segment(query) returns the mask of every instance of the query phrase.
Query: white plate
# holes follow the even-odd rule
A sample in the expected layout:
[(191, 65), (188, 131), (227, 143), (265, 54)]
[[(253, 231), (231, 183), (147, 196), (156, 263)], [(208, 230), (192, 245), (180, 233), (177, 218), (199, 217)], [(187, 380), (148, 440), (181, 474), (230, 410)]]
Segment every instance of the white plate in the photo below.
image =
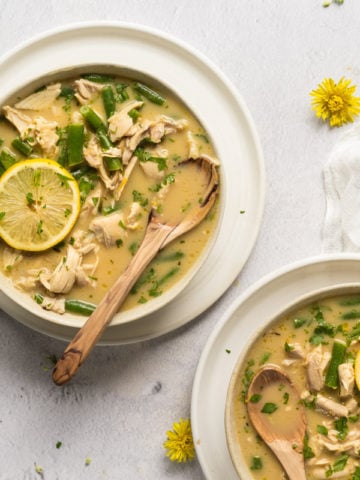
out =
[(286, 267), (264, 278), (249, 289), (229, 307), (210, 336), (201, 356), (195, 376), (192, 395), (191, 418), (194, 441), (198, 458), (207, 480), (217, 480), (221, 478), (228, 480), (239, 480), (232, 463), (226, 442), (224, 419), (226, 397), (231, 375), (239, 356), (259, 330), (264, 319), (272, 319), (287, 306), (315, 290), (329, 287), (337, 284), (350, 285), (360, 281), (360, 255), (339, 254), (311, 258)]
[[(230, 83), (214, 65), (190, 47), (158, 31), (137, 25), (98, 22), (94, 24), (81, 23), (47, 33), (9, 53), (0, 63), (1, 97), (5, 98), (22, 86), (24, 77), (39, 78), (53, 71), (62, 70), (70, 65), (113, 65), (142, 72), (161, 81), (178, 93), (195, 112), (213, 140), (218, 157), (222, 164), (222, 193), (225, 197), (224, 202), (222, 227), (209, 258), (187, 287), (168, 305), (155, 313), (128, 323), (110, 326), (100, 342), (106, 344), (122, 344), (152, 338), (177, 328), (199, 315), (222, 295), (240, 272), (250, 254), (257, 236), (263, 212), (265, 183), (262, 154), (254, 124), (244, 103)], [(51, 336), (68, 340), (73, 337), (76, 329), (70, 326), (52, 323), (17, 305), (0, 292), (0, 307), (26, 325)]]

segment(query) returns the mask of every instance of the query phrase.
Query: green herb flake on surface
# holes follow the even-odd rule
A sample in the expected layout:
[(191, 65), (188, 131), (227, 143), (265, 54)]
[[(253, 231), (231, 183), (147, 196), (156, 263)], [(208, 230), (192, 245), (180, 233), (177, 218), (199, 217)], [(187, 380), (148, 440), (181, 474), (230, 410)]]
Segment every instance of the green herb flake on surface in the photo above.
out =
[(269, 402), (266, 402), (261, 410), (261, 412), (267, 414), (271, 414), (275, 412), (278, 408), (278, 407), (275, 403)]
[(253, 456), (251, 460), (250, 469), (253, 470), (261, 470), (263, 466), (262, 460), (261, 457), (257, 456)]

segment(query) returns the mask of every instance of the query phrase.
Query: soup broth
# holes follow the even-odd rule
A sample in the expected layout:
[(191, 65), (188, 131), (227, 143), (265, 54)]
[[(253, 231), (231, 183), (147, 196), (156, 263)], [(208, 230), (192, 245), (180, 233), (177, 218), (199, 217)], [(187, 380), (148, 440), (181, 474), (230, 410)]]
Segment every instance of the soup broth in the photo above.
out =
[[(243, 363), (243, 368), (238, 379), (236, 400), (233, 406), (239, 447), (248, 468), (249, 477), (259, 480), (272, 480), (287, 479), (286, 475), (277, 459), (257, 434), (249, 419), (246, 406), (248, 385), (258, 370), (268, 363), (277, 365), (290, 377), (301, 397), (301, 402), (306, 406), (307, 432), (301, 449), (305, 459), (306, 475), (307, 480), (331, 478), (360, 479), (360, 427), (359, 390), (356, 382), (354, 365), (360, 348), (360, 296), (351, 295), (326, 298), (293, 311), (279, 319), (255, 341), (249, 350)], [(256, 400), (275, 407), (266, 413), (267, 420), (283, 425), (285, 430), (291, 426), (291, 416), (297, 407), (284, 385), (273, 385)]]
[[(0, 172), (4, 171), (12, 163), (29, 158), (48, 158), (56, 161), (69, 170), (79, 184), (81, 196), (81, 212), (71, 233), (54, 248), (39, 253), (19, 251), (0, 241), (0, 266), (16, 287), (26, 292), (44, 308), (63, 313), (69, 301), (90, 302), (91, 309), (101, 300), (109, 288), (124, 271), (141, 244), (151, 209), (173, 220), (178, 220), (201, 202), (202, 182), (191, 167), (183, 168), (181, 162), (189, 158), (203, 157), (218, 165), (213, 146), (203, 127), (182, 101), (165, 89), (155, 90), (132, 79), (89, 74), (48, 85), (23, 99), (18, 97), (14, 105), (4, 105), (0, 125)], [(216, 228), (218, 213), (218, 202), (201, 224), (166, 247), (152, 262), (131, 291), (121, 310), (127, 310), (158, 296), (170, 288), (190, 270), (204, 250)], [(83, 132), (83, 142), (80, 161), (73, 163), (69, 133), (72, 124)], [(73, 276), (72, 285), (61, 290), (55, 283), (58, 270), (72, 270)], [(15, 137), (29, 147), (29, 154), (20, 151), (14, 142)], [(70, 254), (78, 253), (78, 263), (75, 269), (68, 263)], [(101, 120), (99, 124), (89, 115), (89, 111)]]

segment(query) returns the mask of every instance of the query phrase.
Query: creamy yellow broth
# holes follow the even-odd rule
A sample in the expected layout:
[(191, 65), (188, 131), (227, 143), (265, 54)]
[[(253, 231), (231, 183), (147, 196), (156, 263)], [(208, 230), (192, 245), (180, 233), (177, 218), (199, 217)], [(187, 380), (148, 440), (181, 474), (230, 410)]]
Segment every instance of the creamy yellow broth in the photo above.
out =
[[(187, 126), (182, 130), (166, 135), (157, 146), (167, 150), (165, 176), (169, 183), (167, 192), (162, 201), (156, 203), (155, 199), (161, 189), (165, 187), (165, 180), (150, 178), (145, 174), (138, 161), (127, 182), (119, 200), (114, 200), (111, 192), (106, 192), (102, 199), (102, 210), (97, 215), (104, 215), (105, 209), (123, 213), (125, 218), (129, 215), (132, 204), (137, 200), (142, 206), (136, 218), (138, 226), (135, 230), (126, 229), (126, 236), (119, 238), (114, 245), (107, 246), (95, 239), (99, 250), (88, 254), (83, 263), (98, 262), (98, 266), (91, 276), (91, 284), (86, 286), (74, 285), (70, 292), (59, 296), (69, 299), (77, 299), (97, 304), (115, 281), (123, 272), (140, 246), (146, 227), (150, 210), (153, 205), (174, 220), (178, 220), (200, 202), (203, 183), (195, 173), (194, 167), (186, 168), (179, 166), (180, 161), (189, 158), (189, 131), (199, 153), (215, 157), (214, 148), (207, 134), (197, 119), (182, 102), (168, 91), (156, 89), (166, 100), (164, 105), (158, 105), (141, 96), (145, 104), (139, 110), (139, 116), (133, 123), (156, 119), (161, 114), (176, 120), (186, 120)], [(175, 284), (189, 271), (203, 251), (216, 228), (218, 213), (218, 203), (200, 225), (165, 248), (150, 265), (121, 308), (126, 310), (160, 295)], [(66, 254), (66, 247), (73, 242), (77, 232), (89, 230), (89, 220), (81, 214), (71, 234), (56, 248), (40, 253), (31, 253), (21, 252), (22, 260), (13, 264), (6, 264), (5, 243), (1, 242), (0, 261), (4, 273), (12, 279), (15, 286), (24, 273), (45, 267), (52, 271)], [(39, 115), (50, 121), (56, 121), (60, 129), (65, 129), (73, 117), (79, 110), (81, 105), (74, 99), (70, 101), (59, 96), (50, 107), (37, 111), (23, 110), (31, 119)], [(26, 158), (12, 147), (11, 142), (19, 132), (3, 117), (0, 122), (1, 150), (9, 151), (19, 160)], [(88, 103), (102, 119), (106, 118), (101, 95), (97, 94)], [(138, 98), (138, 94), (131, 87), (133, 80), (126, 78), (115, 78), (115, 82), (128, 84), (129, 101)], [(33, 297), (50, 294), (38, 282), (34, 288), (27, 288), (28, 294)], [(44, 156), (40, 148), (35, 146), (31, 157), (40, 157)], [(72, 86), (76, 78), (63, 80), (62, 86)], [(144, 143), (143, 150), (150, 149), (155, 146)], [(84, 120), (87, 136), (91, 130)], [(123, 107), (123, 103), (116, 103), (117, 111)], [(49, 158), (59, 161), (60, 154)], [(88, 194), (91, 198), (94, 188)], [(76, 166), (70, 172), (76, 172)]]
[[(302, 447), (305, 460), (307, 480), (323, 478), (345, 478), (349, 480), (360, 478), (360, 412), (358, 404), (360, 400), (359, 391), (356, 384), (348, 395), (340, 397), (340, 387), (330, 388), (325, 384), (319, 390), (309, 388), (309, 353), (321, 348), (322, 353), (331, 356), (334, 341), (340, 341), (346, 344), (346, 351), (342, 364), (348, 363), (351, 372), (357, 352), (360, 348), (360, 296), (338, 296), (332, 298), (328, 298), (291, 312), (278, 320), (255, 341), (246, 356), (237, 386), (237, 399), (234, 406), (236, 427), (238, 434), (239, 449), (241, 448), (248, 470), (249, 477), (258, 480), (278, 480), (287, 478), (281, 466), (271, 451), (258, 436), (248, 417), (246, 406), (247, 388), (254, 374), (264, 365), (269, 363), (278, 365), (288, 375), (295, 385), (306, 408), (307, 434)], [(263, 397), (259, 400), (262, 404), (270, 403), (276, 406), (273, 413), (264, 413), (269, 421), (275, 422), (277, 426), (282, 425), (285, 430), (291, 427), (291, 412), (296, 408), (286, 387), (281, 384), (265, 391)], [(319, 407), (321, 398), (330, 399), (342, 407), (349, 406), (348, 413), (335, 415)], [(301, 345), (306, 358), (294, 358), (296, 345)], [(323, 379), (326, 380), (331, 358), (323, 373)], [(323, 445), (324, 442), (331, 446), (332, 451)]]

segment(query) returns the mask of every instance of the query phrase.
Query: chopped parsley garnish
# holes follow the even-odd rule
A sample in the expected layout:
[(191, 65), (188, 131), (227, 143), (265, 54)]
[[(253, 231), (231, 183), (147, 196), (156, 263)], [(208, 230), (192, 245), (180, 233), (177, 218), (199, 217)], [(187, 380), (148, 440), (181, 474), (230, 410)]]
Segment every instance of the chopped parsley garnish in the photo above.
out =
[(278, 407), (275, 403), (269, 402), (266, 402), (261, 410), (262, 413), (271, 414), (275, 412), (278, 408)]
[(348, 433), (348, 421), (346, 417), (340, 417), (339, 419), (335, 420), (334, 424), (335, 428), (338, 432), (337, 437), (339, 440), (343, 440), (347, 437)]
[(252, 403), (257, 403), (261, 400), (262, 396), (263, 395), (258, 394), (254, 394), (250, 397), (249, 401)]
[(306, 433), (304, 437), (303, 446), (303, 456), (305, 460), (308, 459), (313, 458), (315, 455), (312, 449), (308, 444), (309, 440), (308, 434)]
[(296, 329), (301, 327), (308, 321), (304, 318), (295, 317), (293, 320), (293, 325)]
[(148, 204), (148, 200), (143, 194), (136, 190), (133, 190), (132, 194), (133, 198), (133, 201), (139, 203), (144, 209)]
[(288, 404), (289, 398), (289, 394), (288, 392), (284, 392), (283, 397), (283, 404), (286, 405)]
[(262, 460), (261, 457), (257, 456), (253, 456), (251, 460), (250, 469), (253, 470), (261, 470), (263, 466)]
[(328, 434), (328, 429), (323, 425), (317, 425), (317, 432), (323, 435), (327, 436)]

